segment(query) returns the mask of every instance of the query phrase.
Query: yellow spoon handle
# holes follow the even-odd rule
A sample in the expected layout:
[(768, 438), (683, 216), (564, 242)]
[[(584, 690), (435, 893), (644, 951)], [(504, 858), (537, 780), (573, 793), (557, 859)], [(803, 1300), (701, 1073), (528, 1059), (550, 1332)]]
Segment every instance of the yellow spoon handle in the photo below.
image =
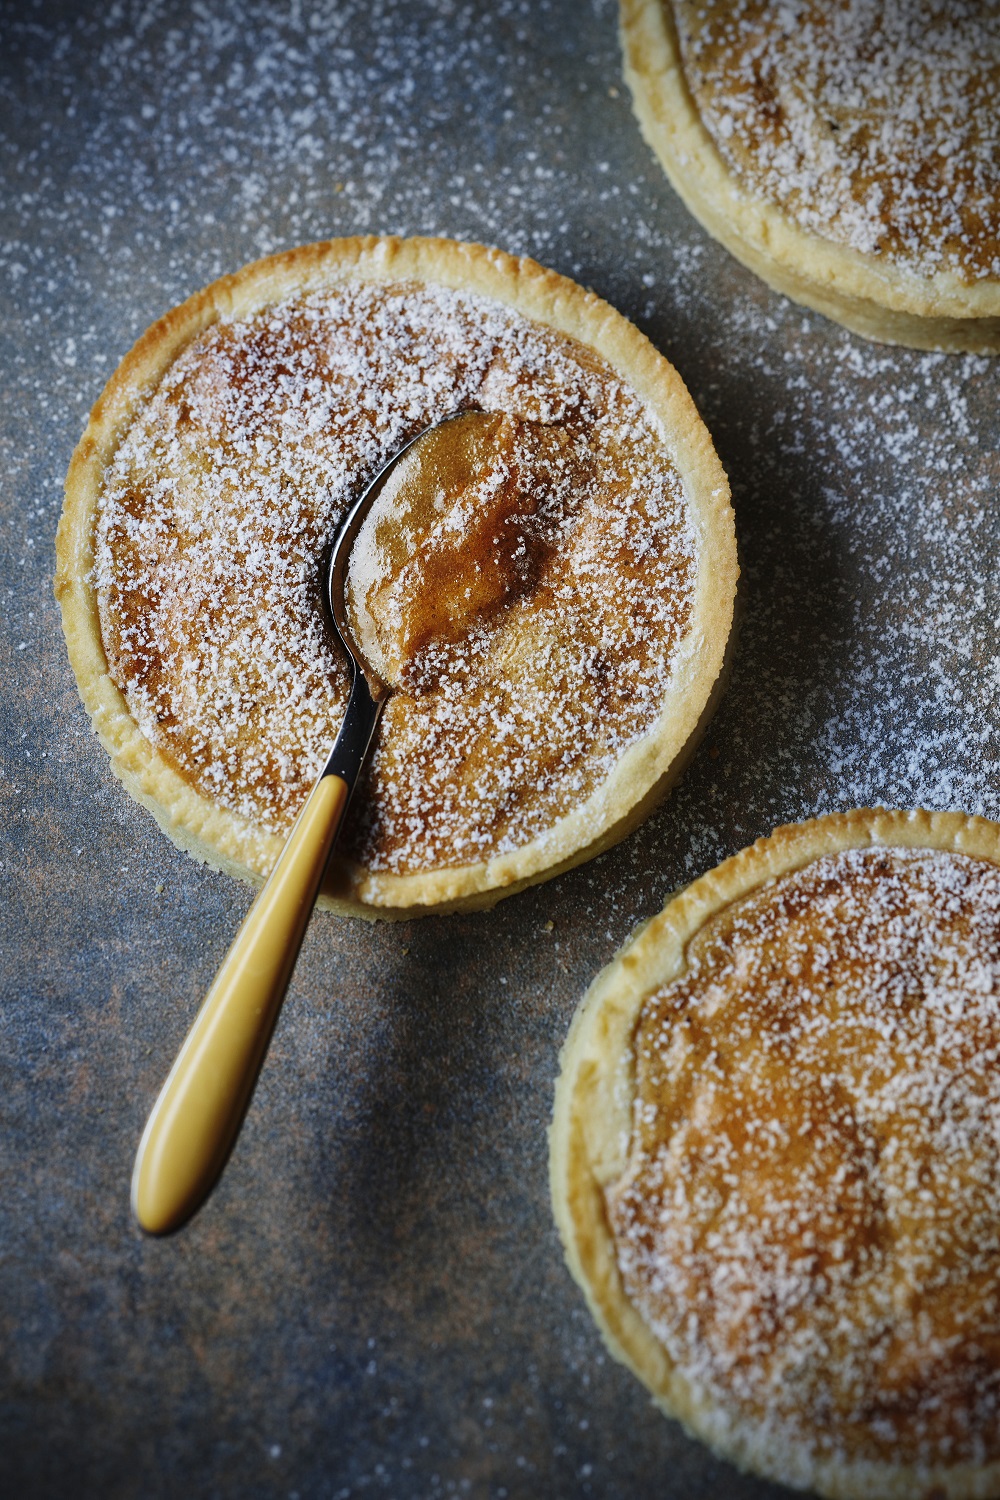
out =
[(163, 1234), (179, 1227), (196, 1211), (212, 1188), (235, 1141), (267, 1048), (349, 797), (348, 783), (336, 774), (325, 774), (317, 781), (270, 876), (248, 914), (207, 995), (150, 1116), (139, 1147), (132, 1180), (132, 1207), (140, 1226), (149, 1233)]

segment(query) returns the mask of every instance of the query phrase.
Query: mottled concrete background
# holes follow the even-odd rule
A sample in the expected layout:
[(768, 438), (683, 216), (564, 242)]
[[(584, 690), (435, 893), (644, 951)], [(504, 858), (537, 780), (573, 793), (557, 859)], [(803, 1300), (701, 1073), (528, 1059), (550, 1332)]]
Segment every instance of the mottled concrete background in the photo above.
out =
[[(871, 801), (998, 812), (997, 369), (987, 361), (878, 350), (773, 296), (705, 237), (675, 199), (639, 136), (620, 75), (613, 0), (334, 0), (5, 2), (0, 4), (0, 493), (2, 497), (2, 1045), (0, 1049), (0, 1493), (14, 1497), (265, 1497), (430, 1496), (759, 1497), (778, 1492), (735, 1474), (653, 1411), (637, 1382), (607, 1359), (562, 1261), (547, 1204), (545, 1132), (560, 1043), (588, 979), (674, 887), (783, 820)], [(223, 1184), (192, 1228), (169, 1243), (143, 1241), (128, 1217), (128, 1177), (143, 1119), (250, 894), (180, 855), (118, 786), (77, 702), (50, 587), (62, 478), (88, 409), (124, 351), (157, 315), (215, 276), (273, 248), (354, 231), (439, 232), (526, 252), (596, 288), (642, 326), (688, 381), (733, 479), (747, 587), (733, 682), (709, 736), (674, 798), (630, 841), (593, 864), (485, 914), (381, 929), (320, 914), (313, 922), (253, 1108)]]

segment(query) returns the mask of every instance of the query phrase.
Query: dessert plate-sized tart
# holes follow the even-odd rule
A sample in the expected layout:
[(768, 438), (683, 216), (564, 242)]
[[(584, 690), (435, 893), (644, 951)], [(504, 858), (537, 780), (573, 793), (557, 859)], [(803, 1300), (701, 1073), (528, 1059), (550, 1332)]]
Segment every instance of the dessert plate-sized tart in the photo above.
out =
[(662, 1408), (734, 1464), (827, 1496), (911, 1500), (1000, 1496), (1000, 825), (961, 814), (864, 810), (781, 828), (692, 884), (637, 934), (596, 980), (582, 1003), (564, 1048), (551, 1135), (551, 1193), (568, 1260), (611, 1351), (644, 1381)]
[(677, 192), (706, 229), (752, 270), (781, 292), (870, 338), (922, 348), (996, 353), (1000, 348), (1000, 48), (1000, 6), (994, 1), (948, 4), (933, 0), (837, 0), (741, 0), (620, 0), (625, 67), (640, 125)]
[(598, 852), (638, 824), (678, 773), (714, 703), (730, 635), (737, 570), (729, 487), (708, 435), (677, 372), (628, 321), (591, 293), (528, 260), (443, 239), (361, 239), (315, 244), (262, 260), (207, 287), (153, 325), (110, 379), (71, 462), (58, 541), (57, 593), (79, 690), (119, 777), (176, 843), (211, 864), (255, 881), (266, 875), (328, 751), (348, 700), (349, 666), (327, 627), (321, 595), (322, 562), (345, 512), (384, 463), (418, 432), (466, 408), (487, 414), (465, 437), (439, 441), (388, 483), (380, 500), (377, 540), (352, 572), (395, 687), (325, 887), (325, 903), (354, 914), (391, 917), (486, 904)]

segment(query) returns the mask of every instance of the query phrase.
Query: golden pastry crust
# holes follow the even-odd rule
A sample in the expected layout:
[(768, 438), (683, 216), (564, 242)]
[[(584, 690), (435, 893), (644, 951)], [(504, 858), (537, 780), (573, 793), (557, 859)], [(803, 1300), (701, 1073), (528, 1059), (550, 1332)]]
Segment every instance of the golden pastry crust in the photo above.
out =
[[(996, 230), (1000, 193), (996, 172), (996, 90), (1000, 83), (1000, 17), (995, 8), (937, 7), (925, 16), (905, 7), (870, 7), (862, 0), (832, 10), (815, 0), (797, 9), (793, 27), (770, 0), (756, 0), (738, 13), (722, 0), (620, 0), (625, 70), (640, 126), (677, 192), (708, 231), (774, 288), (873, 340), (929, 349), (991, 353), (1000, 351), (1000, 285)], [(977, 48), (962, 32), (970, 26), (983, 29), (985, 40)], [(885, 99), (874, 97), (872, 79), (886, 79)], [(823, 55), (833, 38), (839, 51)], [(887, 98), (894, 87), (907, 97)], [(951, 45), (956, 56), (937, 56)]]
[(563, 1051), (550, 1138), (552, 1203), (568, 1261), (611, 1352), (643, 1380), (661, 1407), (731, 1461), (782, 1482), (836, 1497), (923, 1500), (1000, 1495), (1000, 1257), (996, 1170), (1000, 1149), (1000, 1013), (1000, 825), (961, 814), (862, 810), (780, 829), (692, 884), (638, 933), (594, 982), (576, 1014)]
[[(97, 403), (69, 470), (57, 545), (56, 591), (79, 690), (119, 777), (181, 848), (237, 876), (258, 880), (266, 874), (283, 843), (283, 831), (313, 772), (300, 755), (289, 772), (286, 750), (274, 809), (229, 794), (223, 759), (211, 769), (222, 791), (197, 773), (197, 751), (175, 734), (171, 721), (185, 688), (174, 683), (171, 702), (153, 692), (165, 653), (144, 678), (142, 622), (136, 612), (146, 588), (158, 596), (178, 555), (193, 556), (206, 515), (198, 515), (179, 543), (172, 535), (181, 515), (143, 510), (156, 478), (130, 479), (140, 460), (160, 453), (167, 417), (178, 431), (199, 399), (207, 409), (222, 400), (212, 381), (241, 358), (241, 330), (262, 328), (304, 309), (315, 320), (315, 299), (370, 299), (381, 317), (391, 301), (461, 298), (463, 313), (511, 322), (511, 340), (534, 330), (542, 353), (618, 390), (635, 431), (657, 432), (666, 484), (683, 498), (683, 526), (690, 543), (683, 604), (662, 690), (643, 732), (634, 734), (610, 770), (572, 806), (557, 805), (548, 823), (489, 851), (487, 858), (437, 864), (423, 856), (386, 860), (340, 857), (331, 867), (322, 901), (339, 911), (372, 917), (401, 917), (484, 905), (596, 854), (636, 826), (677, 776), (714, 704), (731, 627), (737, 570), (728, 485), (703, 425), (677, 373), (628, 322), (598, 298), (551, 271), (482, 247), (441, 240), (364, 239), (335, 240), (273, 256), (213, 284), (161, 319), (126, 357)], [(191, 473), (202, 460), (196, 440), (189, 438), (167, 486), (190, 496), (199, 488)], [(132, 544), (147, 550), (146, 573), (126, 582)], [(330, 658), (332, 707), (346, 680), (343, 662)], [(387, 765), (404, 739), (390, 727), (379, 743)], [(318, 602), (319, 550), (302, 565)], [(176, 659), (195, 655), (178, 626)], [(394, 430), (379, 434), (390, 453), (398, 438)], [(545, 389), (530, 396), (545, 418)], [(371, 468), (386, 453), (373, 448), (365, 460)], [(316, 693), (324, 692), (322, 644)]]

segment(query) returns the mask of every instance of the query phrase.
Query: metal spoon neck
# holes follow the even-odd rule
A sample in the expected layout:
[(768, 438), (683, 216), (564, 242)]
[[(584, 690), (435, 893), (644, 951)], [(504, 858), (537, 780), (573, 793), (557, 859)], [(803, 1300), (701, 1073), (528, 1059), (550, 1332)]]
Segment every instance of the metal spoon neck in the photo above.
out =
[(371, 744), (389, 690), (380, 682), (374, 690), (360, 664), (355, 661), (350, 695), (342, 724), (321, 775), (325, 776), (334, 775), (341, 777), (353, 790)]

